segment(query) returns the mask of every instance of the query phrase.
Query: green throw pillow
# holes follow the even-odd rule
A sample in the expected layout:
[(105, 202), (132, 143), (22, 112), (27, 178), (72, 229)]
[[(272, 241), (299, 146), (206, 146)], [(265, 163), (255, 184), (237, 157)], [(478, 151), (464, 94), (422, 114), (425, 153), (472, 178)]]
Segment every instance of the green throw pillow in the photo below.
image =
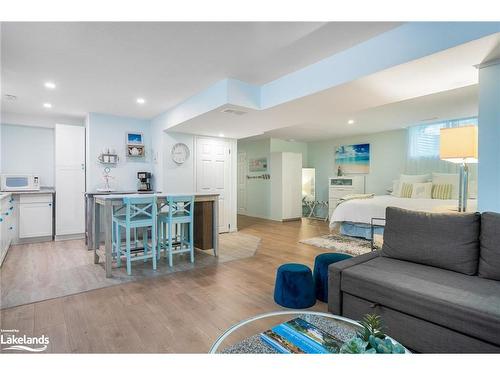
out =
[(411, 198), (413, 189), (413, 184), (411, 183), (403, 183), (402, 186), (401, 190), (400, 197), (405, 198)]
[(451, 199), (452, 195), (452, 184), (434, 184), (432, 187), (432, 199)]

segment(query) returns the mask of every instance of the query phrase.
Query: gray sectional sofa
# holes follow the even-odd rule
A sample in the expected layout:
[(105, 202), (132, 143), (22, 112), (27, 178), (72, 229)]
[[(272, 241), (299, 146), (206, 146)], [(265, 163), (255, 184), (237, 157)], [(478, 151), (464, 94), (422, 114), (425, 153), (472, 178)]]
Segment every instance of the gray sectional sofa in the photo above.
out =
[(492, 213), (440, 214), (417, 212), (391, 207), (386, 210), (386, 222), (383, 248), (377, 251), (329, 265), (329, 289), (328, 308), (332, 313), (359, 320), (365, 313), (375, 313), (382, 317), (388, 334), (413, 351), (427, 353), (475, 353), (500, 352), (500, 214)]

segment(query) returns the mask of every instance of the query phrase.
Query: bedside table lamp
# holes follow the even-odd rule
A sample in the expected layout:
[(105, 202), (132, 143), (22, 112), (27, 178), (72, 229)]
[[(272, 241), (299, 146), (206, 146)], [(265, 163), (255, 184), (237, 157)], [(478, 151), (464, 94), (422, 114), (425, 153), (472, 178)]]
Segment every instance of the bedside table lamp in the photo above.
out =
[(467, 207), (468, 187), (468, 163), (478, 163), (478, 131), (475, 125), (452, 128), (444, 128), (440, 130), (440, 159), (454, 163), (461, 164), (460, 173), (459, 197), (458, 212), (465, 212)]

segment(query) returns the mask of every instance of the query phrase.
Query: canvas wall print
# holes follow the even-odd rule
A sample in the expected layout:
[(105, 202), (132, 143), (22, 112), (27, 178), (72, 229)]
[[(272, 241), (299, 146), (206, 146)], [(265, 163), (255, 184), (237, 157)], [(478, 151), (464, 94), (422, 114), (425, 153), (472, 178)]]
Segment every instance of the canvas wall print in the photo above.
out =
[(335, 159), (336, 167), (341, 169), (342, 174), (365, 174), (369, 173), (370, 165), (370, 144), (358, 144), (354, 145), (342, 145), (337, 147), (335, 151)]
[(267, 171), (267, 158), (258, 158), (254, 159), (250, 159), (249, 162), (249, 171), (252, 172), (262, 172)]
[(126, 142), (127, 144), (136, 145), (142, 145), (143, 143), (143, 134), (139, 132), (129, 132), (127, 133), (126, 134)]

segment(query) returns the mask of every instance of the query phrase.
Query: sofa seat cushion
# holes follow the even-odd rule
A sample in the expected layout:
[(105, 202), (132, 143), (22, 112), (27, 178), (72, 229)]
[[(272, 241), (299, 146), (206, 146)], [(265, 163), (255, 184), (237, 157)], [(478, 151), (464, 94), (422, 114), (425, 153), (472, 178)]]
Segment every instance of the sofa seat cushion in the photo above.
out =
[(368, 261), (343, 270), (341, 278), (341, 287), (342, 291), (428, 321), (489, 342), (500, 346), (500, 282), (423, 265), (385, 257), (378, 257)]

